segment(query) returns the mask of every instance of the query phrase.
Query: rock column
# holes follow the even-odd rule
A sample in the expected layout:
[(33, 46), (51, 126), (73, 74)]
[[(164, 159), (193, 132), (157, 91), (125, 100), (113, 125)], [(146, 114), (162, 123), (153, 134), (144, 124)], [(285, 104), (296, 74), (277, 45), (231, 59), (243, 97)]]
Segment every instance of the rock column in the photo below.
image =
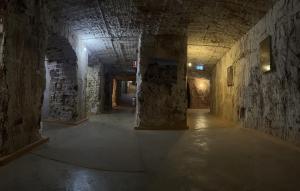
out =
[(187, 52), (187, 37), (184, 35), (156, 35), (142, 34), (140, 39), (139, 48), (139, 53), (137, 77), (137, 106), (136, 117), (137, 129), (187, 129), (187, 117), (186, 113), (187, 109), (187, 89), (186, 74)]

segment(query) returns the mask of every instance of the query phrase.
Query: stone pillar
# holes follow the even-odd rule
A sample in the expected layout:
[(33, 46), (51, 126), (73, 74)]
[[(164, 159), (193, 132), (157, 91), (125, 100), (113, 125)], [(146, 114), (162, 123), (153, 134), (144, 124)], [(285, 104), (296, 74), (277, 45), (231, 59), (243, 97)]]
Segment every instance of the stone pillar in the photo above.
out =
[(87, 77), (86, 100), (86, 107), (89, 114), (95, 114), (99, 113), (100, 109), (100, 88), (101, 80), (100, 76), (101, 76), (100, 68), (100, 64), (99, 64), (92, 66), (88, 67)]
[[(1, 36), (1, 53), (3, 49), (3, 58), (1, 55), (0, 70), (0, 157), (14, 152), (41, 139), (41, 136), (39, 131), (40, 127), (43, 92), (45, 87), (45, 71), (44, 62), (47, 39), (46, 18), (45, 0), (38, 0), (33, 3), (30, 1), (23, 1), (11, 0), (9, 1), (1, 2), (0, 10), (1, 14)], [(8, 3), (5, 9), (2, 10), (4, 2)]]
[(102, 64), (100, 71), (100, 92), (99, 90), (100, 98), (100, 113), (104, 113), (111, 112), (112, 108), (112, 78), (111, 67), (108, 65), (104, 65)]
[(99, 108), (98, 113), (103, 113), (104, 111), (105, 96), (104, 92), (105, 82), (105, 77), (104, 64), (102, 63), (100, 63), (99, 76)]
[(121, 88), (123, 88), (122, 92), (123, 94), (127, 94), (128, 92), (128, 81), (123, 81), (122, 83), (123, 87)]
[(139, 55), (137, 73), (137, 106), (136, 115), (137, 129), (187, 129), (187, 118), (186, 114), (187, 108), (187, 89), (186, 74), (187, 52), (187, 37), (184, 35), (151, 35), (143, 34), (140, 39), (139, 50)]
[(120, 104), (120, 100), (122, 95), (122, 81), (118, 80), (117, 81), (117, 86), (116, 91), (117, 97), (116, 101), (118, 106)]
[(116, 107), (118, 105), (117, 102), (117, 80), (116, 79), (113, 79), (112, 83), (113, 82), (112, 97), (112, 107)]
[(78, 77), (77, 72), (76, 61), (61, 60), (60, 62), (52, 61), (47, 64), (48, 69), (50, 73), (50, 78), (49, 112), (48, 120), (60, 121), (65, 122), (75, 122), (81, 120), (79, 115), (80, 109), (78, 106), (78, 102), (81, 101), (79, 98)]

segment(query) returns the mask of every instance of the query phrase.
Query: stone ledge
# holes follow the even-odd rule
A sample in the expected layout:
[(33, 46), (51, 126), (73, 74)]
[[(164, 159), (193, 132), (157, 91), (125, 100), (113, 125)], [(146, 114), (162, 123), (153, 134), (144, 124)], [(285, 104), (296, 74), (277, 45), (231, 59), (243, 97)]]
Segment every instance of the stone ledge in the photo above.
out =
[(35, 148), (49, 141), (49, 138), (47, 137), (42, 137), (41, 139), (22, 148), (13, 153), (3, 157), (0, 157), (0, 167), (5, 165), (14, 160), (31, 151)]
[(88, 121), (89, 118), (85, 118), (77, 121), (69, 121), (71, 122), (56, 120), (44, 120), (41, 122), (48, 123), (54, 123), (66, 125), (72, 125), (72, 126), (81, 124), (87, 121)]

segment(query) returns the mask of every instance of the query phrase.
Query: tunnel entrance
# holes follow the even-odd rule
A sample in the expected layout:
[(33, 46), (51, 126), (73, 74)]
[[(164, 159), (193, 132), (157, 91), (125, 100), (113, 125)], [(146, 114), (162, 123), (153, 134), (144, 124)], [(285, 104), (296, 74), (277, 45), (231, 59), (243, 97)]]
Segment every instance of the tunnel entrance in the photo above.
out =
[(135, 81), (119, 80), (113, 80), (113, 90), (112, 97), (113, 103), (112, 103), (114, 108), (119, 107), (131, 107), (131, 108), (135, 107), (136, 103), (136, 83)]
[(188, 97), (188, 108), (191, 109), (209, 109), (210, 107), (210, 80), (206, 78), (200, 77), (194, 77), (188, 79), (187, 93)]
[(194, 63), (188, 63), (187, 66), (187, 101), (188, 109), (203, 109), (210, 110), (211, 94), (211, 78), (212, 70), (214, 66), (212, 65), (206, 65)]

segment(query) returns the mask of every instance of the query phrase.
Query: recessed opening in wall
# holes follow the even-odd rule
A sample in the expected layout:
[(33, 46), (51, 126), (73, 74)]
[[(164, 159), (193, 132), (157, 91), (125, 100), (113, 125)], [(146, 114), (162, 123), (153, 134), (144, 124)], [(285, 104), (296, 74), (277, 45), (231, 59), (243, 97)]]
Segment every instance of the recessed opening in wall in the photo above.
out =
[(189, 77), (188, 80), (187, 88), (188, 102), (188, 108), (191, 109), (209, 109), (210, 103), (210, 79), (203, 77)]
[(135, 107), (136, 103), (136, 81), (134, 80), (130, 81), (122, 80), (123, 81), (119, 81), (120, 85), (119, 88), (121, 89), (117, 92), (119, 92), (119, 104), (120, 106), (131, 107)]
[(245, 107), (241, 107), (238, 112), (239, 119), (241, 120), (245, 118), (246, 110), (246, 108)]
[(263, 73), (267, 73), (273, 71), (275, 69), (274, 66), (272, 59), (272, 49), (271, 51), (272, 45), (272, 38), (273, 37), (269, 36), (263, 40), (260, 44), (260, 60), (261, 70)]
[(233, 86), (234, 85), (233, 74), (234, 76), (233, 66), (231, 66), (227, 68), (227, 85), (229, 86)]

